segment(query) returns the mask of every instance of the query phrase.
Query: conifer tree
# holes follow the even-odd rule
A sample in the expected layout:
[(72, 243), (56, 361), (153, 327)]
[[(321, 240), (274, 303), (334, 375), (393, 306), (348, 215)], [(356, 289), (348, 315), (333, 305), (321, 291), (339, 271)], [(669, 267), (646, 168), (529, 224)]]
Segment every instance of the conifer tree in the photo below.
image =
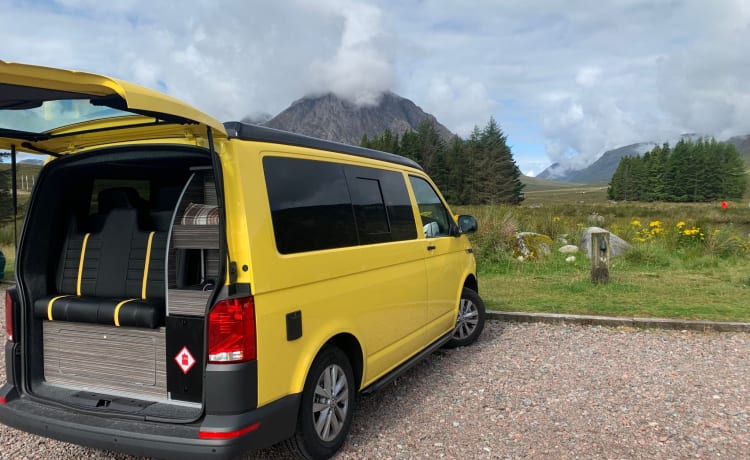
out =
[(742, 197), (746, 189), (747, 181), (744, 162), (734, 145), (705, 138), (695, 141), (680, 140), (672, 150), (667, 143), (646, 153), (641, 157), (623, 157), (611, 180), (608, 195), (611, 199), (653, 201), (658, 200), (683, 202), (688, 201), (698, 202)]
[(448, 143), (440, 136), (432, 122), (426, 121), (422, 122), (416, 131), (405, 131), (400, 138), (387, 130), (380, 136), (371, 137), (363, 136), (361, 146), (396, 153), (419, 162), (449, 201), (459, 204), (487, 204), (502, 203), (519, 204), (523, 199), (524, 184), (520, 181), (521, 173), (514, 160), (505, 135), (495, 120), (491, 118), (484, 130), (475, 127), (469, 138), (464, 140), (456, 136)]

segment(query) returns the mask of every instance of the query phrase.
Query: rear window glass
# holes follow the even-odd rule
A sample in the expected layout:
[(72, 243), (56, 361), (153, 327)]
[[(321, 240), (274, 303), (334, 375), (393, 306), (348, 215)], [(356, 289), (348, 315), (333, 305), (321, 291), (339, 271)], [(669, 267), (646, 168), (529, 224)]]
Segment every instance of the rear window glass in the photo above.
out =
[(150, 181), (146, 180), (114, 179), (94, 179), (89, 210), (89, 215), (102, 214), (109, 212), (111, 209), (119, 207), (131, 207), (139, 209), (145, 209), (150, 199)]

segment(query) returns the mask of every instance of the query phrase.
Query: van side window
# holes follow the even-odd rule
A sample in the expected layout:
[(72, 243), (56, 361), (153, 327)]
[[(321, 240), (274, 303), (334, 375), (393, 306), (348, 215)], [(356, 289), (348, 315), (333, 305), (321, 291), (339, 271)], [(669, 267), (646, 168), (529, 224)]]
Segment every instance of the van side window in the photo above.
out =
[(345, 168), (355, 213), (359, 236), (361, 244), (365, 244), (416, 239), (417, 235), (413, 211), (403, 175), (397, 172), (356, 166), (346, 165)]
[(351, 246), (356, 246), (358, 242), (357, 231), (343, 165), (334, 163), (278, 157), (266, 157), (263, 161), (276, 244), (279, 252), (284, 254)]
[(385, 207), (380, 181), (376, 179), (357, 177), (351, 183), (351, 189), (352, 199), (359, 236), (362, 244), (386, 241), (390, 241), (390, 228)]
[(447, 210), (437, 194), (426, 180), (411, 175), (409, 178), (415, 195), (422, 221), (425, 237), (429, 238), (449, 235), (451, 219)]
[(413, 239), (417, 239), (416, 224), (403, 174), (398, 172), (337, 163), (293, 158), (266, 157), (263, 161), (277, 250), (283, 254)]

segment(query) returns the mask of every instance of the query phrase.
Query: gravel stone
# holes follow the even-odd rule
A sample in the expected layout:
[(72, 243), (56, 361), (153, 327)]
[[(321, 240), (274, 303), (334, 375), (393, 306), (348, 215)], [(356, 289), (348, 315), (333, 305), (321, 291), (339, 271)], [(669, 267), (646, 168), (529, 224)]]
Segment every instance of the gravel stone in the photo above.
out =
[[(351, 434), (336, 459), (416, 459), (447, 458), (455, 459), (580, 458), (748, 458), (750, 447), (750, 334), (683, 331), (489, 321), (480, 340), (472, 347), (438, 351), (384, 389), (372, 395), (358, 398)], [(130, 459), (134, 457), (86, 448), (26, 434), (0, 425), (0, 459)], [(243, 459), (288, 459), (285, 449), (275, 447), (244, 455)], [(0, 366), (0, 383), (5, 381), (4, 366)]]

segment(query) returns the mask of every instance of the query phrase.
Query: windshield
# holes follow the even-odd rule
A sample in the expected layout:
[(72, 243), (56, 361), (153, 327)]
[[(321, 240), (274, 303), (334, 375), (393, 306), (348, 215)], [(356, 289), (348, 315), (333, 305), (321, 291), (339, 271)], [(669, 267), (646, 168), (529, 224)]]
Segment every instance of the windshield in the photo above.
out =
[(101, 105), (92, 105), (87, 99), (71, 99), (67, 100), (54, 100), (44, 102), (41, 106), (29, 109), (13, 110), (0, 110), (0, 129), (7, 129), (27, 132), (40, 133), (57, 128), (82, 122), (119, 117), (132, 116), (131, 112), (122, 111)]

